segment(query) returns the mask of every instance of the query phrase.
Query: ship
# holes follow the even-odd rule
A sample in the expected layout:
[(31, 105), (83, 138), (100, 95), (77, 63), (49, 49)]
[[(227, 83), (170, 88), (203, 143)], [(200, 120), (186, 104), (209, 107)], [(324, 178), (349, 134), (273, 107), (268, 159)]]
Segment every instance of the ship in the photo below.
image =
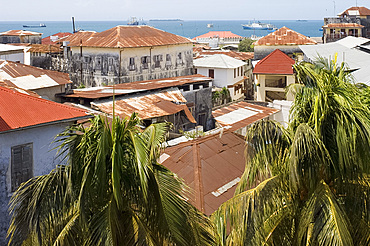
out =
[(42, 23), (38, 24), (40, 25), (23, 25), (24, 28), (37, 28), (46, 27), (46, 25)]
[(275, 30), (277, 29), (276, 26), (275, 26), (271, 24), (264, 23), (258, 22), (253, 22), (255, 23), (247, 24), (243, 24), (243, 29), (254, 30)]
[(207, 24), (207, 28), (213, 28), (215, 26), (211, 23), (209, 24)]

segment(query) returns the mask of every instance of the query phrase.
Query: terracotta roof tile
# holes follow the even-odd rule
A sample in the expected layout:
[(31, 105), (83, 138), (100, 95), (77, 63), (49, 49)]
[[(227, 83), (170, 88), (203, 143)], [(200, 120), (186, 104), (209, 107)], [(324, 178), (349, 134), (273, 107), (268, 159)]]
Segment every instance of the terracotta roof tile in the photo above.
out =
[(0, 33), (0, 35), (9, 36), (29, 36), (38, 35), (42, 35), (42, 33), (32, 32), (33, 31), (17, 30), (11, 30), (4, 32)]
[(73, 120), (81, 118), (89, 117), (84, 111), (47, 100), (20, 93), (4, 87), (0, 87), (0, 132), (31, 126), (53, 122), (57, 122), (65, 120)]
[(295, 63), (295, 61), (284, 53), (278, 49), (274, 50), (274, 51), (264, 58), (257, 63), (253, 71), (254, 74), (293, 74), (293, 67), (292, 67)]
[(254, 43), (256, 46), (261, 45), (267, 45), (271, 46), (276, 45), (298, 45), (313, 44), (317, 44), (317, 42), (303, 35), (288, 28), (284, 26), (284, 27), (281, 28), (272, 33), (268, 34), (267, 36), (263, 37)]
[(213, 38), (217, 37), (218, 38), (243, 38), (243, 37), (233, 33), (230, 31), (211, 31), (209, 32), (193, 38), (195, 40), (201, 38)]
[(160, 30), (153, 27), (147, 26), (117, 26), (102, 32), (96, 33), (89, 33), (80, 37), (81, 36), (80, 32), (77, 33), (70, 36), (62, 41), (70, 41), (69, 46), (75, 46), (98, 47), (121, 48), (146, 47), (154, 46), (167, 45), (179, 44), (188, 43), (192, 43), (190, 39)]
[(189, 198), (191, 203), (206, 214), (210, 215), (224, 202), (233, 196), (237, 184), (244, 171), (245, 166), (244, 153), (244, 140), (229, 131), (225, 131), (222, 135), (212, 135), (200, 138), (171, 147), (165, 149), (163, 155), (170, 155), (162, 164), (180, 177), (184, 179), (185, 183), (193, 190)]

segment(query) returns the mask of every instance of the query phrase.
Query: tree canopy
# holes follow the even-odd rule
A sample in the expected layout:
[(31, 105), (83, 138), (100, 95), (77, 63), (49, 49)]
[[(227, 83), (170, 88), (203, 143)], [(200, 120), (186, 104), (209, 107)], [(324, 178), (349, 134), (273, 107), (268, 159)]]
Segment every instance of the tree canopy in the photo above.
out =
[(239, 42), (238, 49), (241, 52), (254, 52), (254, 47), (253, 43), (256, 41), (249, 38), (246, 38)]
[(254, 124), (249, 130), (246, 137), (246, 168), (233, 198), (222, 205), (212, 216), (223, 245), (370, 245), (370, 210), (369, 206), (370, 178), (370, 111), (360, 100), (361, 93), (357, 87), (350, 82), (351, 78), (345, 64), (337, 65), (335, 61), (320, 59), (313, 64), (304, 62), (294, 66), (298, 83), (288, 89), (296, 94), (290, 114), (291, 120), (287, 129), (277, 122), (271, 121), (261, 121)]

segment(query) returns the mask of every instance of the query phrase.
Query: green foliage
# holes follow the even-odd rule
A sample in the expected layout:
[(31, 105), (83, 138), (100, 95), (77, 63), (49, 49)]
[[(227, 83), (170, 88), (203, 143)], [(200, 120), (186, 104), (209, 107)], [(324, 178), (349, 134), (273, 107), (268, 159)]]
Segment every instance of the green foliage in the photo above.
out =
[(81, 89), (86, 88), (85, 84), (82, 83), (76, 88)]
[(90, 126), (77, 125), (68, 129), (60, 135), (60, 154), (66, 156), (69, 165), (58, 167), (49, 174), (33, 178), (20, 186), (11, 198), (10, 209), (12, 218), (9, 230), (9, 245), (21, 245), (22, 243), (32, 245), (213, 245), (215, 241), (212, 226), (207, 218), (187, 202), (187, 189), (182, 181), (174, 174), (156, 161), (160, 153), (160, 145), (164, 140), (169, 127), (167, 123), (153, 124), (143, 131), (137, 126), (140, 121), (135, 113), (128, 119), (114, 118), (111, 123), (101, 116), (97, 116), (90, 121)]
[(249, 38), (246, 38), (239, 42), (238, 49), (241, 52), (254, 52), (254, 47), (253, 43), (256, 41)]
[(215, 224), (222, 245), (370, 245), (370, 239), (370, 162), (370, 112), (362, 97), (364, 93), (352, 83), (345, 64), (337, 65), (336, 61), (327, 61), (321, 58), (316, 63), (301, 63), (294, 66), (299, 84), (291, 85), (289, 89), (296, 96), (290, 113), (291, 121), (286, 129), (278, 123), (271, 121), (261, 121), (254, 124), (249, 130), (246, 136), (246, 168), (233, 198), (223, 204), (211, 217)]

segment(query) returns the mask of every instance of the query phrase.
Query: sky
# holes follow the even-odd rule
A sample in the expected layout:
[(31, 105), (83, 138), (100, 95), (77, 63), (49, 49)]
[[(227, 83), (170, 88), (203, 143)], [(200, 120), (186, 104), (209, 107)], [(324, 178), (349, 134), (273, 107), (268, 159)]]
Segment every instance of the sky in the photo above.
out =
[[(168, 0), (63, 0), (59, 1), (47, 0), (20, 0), (14, 1), (8, 0), (5, 4), (1, 4), (1, 10), (0, 21), (70, 21), (73, 15), (79, 21), (127, 20), (131, 17), (143, 18), (144, 20), (153, 19), (164, 19), (177, 18), (185, 20), (294, 20), (300, 19), (309, 20), (321, 20), (326, 17), (339, 13), (352, 6), (356, 6), (356, 0), (241, 0)], [(357, 0), (357, 6), (364, 6), (370, 8), (370, 0)]]

